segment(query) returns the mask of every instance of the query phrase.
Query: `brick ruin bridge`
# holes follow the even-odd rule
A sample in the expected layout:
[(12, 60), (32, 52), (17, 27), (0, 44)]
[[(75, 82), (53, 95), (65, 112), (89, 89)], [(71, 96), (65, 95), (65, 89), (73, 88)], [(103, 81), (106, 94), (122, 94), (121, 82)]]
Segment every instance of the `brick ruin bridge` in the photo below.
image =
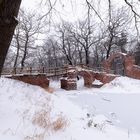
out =
[[(102, 72), (96, 71), (92, 68), (90, 68), (86, 66), (67, 66), (59, 68), (53, 68), (49, 69), (42, 67), (44, 68), (27, 68), (19, 69), (21, 68), (7, 69), (3, 69), (2, 75), (9, 78), (19, 80), (33, 85), (37, 85), (43, 88), (48, 88), (49, 86), (50, 80), (48, 79), (53, 78), (60, 78), (61, 86), (61, 88), (68, 90), (73, 90), (77, 89), (77, 80), (79, 76), (84, 78), (84, 86), (89, 87), (100, 87), (107, 83), (111, 82), (113, 79), (121, 75), (130, 77), (138, 79), (140, 79), (140, 67), (135, 65), (135, 62), (133, 57), (132, 56), (120, 53), (115, 53), (117, 54), (112, 54), (107, 60), (103, 62), (103, 68)], [(98, 85), (93, 84), (95, 80), (99, 80), (102, 84)]]

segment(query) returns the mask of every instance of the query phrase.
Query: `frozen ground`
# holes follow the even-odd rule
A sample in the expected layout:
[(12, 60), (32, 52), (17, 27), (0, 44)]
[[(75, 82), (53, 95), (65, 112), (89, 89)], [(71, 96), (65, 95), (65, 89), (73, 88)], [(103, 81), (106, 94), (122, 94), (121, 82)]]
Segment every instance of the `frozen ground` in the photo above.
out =
[[(140, 140), (140, 108), (139, 110), (140, 102), (139, 103), (140, 95), (140, 80), (136, 80), (124, 77), (117, 78), (110, 83), (99, 89), (92, 88), (88, 89), (83, 87), (83, 80), (78, 81), (78, 90), (71, 91), (67, 91), (60, 89), (60, 82), (52, 82), (50, 86), (54, 88), (54, 93), (52, 94), (47, 93), (46, 91), (36, 86), (33, 86), (20, 82), (3, 78), (0, 79), (0, 140), (85, 140), (89, 140), (93, 139), (100, 140)], [(67, 122), (65, 128), (55, 131), (50, 127), (42, 127), (35, 123), (34, 122), (34, 117), (42, 111), (46, 112), (50, 111), (49, 117), (53, 123), (60, 115)]]
[(140, 120), (139, 122), (140, 114), (140, 108), (139, 110), (140, 102), (140, 81), (124, 77), (125, 78), (117, 78), (112, 82), (106, 85), (100, 89), (86, 89), (82, 90), (83, 88), (82, 86), (83, 84), (81, 80), (79, 84), (79, 94), (77, 94), (77, 91), (73, 92), (73, 95), (70, 93), (68, 97), (72, 101), (77, 105), (88, 110), (89, 113), (94, 114), (103, 114), (113, 122), (113, 124), (117, 125), (118, 126), (123, 127), (131, 131), (136, 131), (140, 133)]

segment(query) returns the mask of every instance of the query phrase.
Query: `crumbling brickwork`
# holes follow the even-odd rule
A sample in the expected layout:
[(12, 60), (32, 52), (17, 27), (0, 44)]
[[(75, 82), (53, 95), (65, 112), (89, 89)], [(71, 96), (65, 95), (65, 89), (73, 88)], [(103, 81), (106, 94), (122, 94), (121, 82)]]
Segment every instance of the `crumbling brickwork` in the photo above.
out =
[(60, 81), (61, 81), (61, 87), (62, 89), (71, 90), (76, 90), (77, 88), (77, 79), (76, 81), (77, 75), (77, 71), (74, 67), (70, 67), (68, 70), (67, 75), (67, 77), (63, 77)]
[(83, 70), (81, 71), (79, 71), (78, 74), (79, 75), (83, 77), (84, 79), (84, 86), (87, 87), (92, 87), (92, 84), (95, 79), (93, 73), (89, 71)]
[(22, 76), (19, 75), (15, 76), (9, 77), (16, 80), (19, 80), (26, 83), (39, 86), (43, 88), (48, 88), (49, 86), (49, 79), (44, 75), (20, 75)]
[(111, 66), (113, 59), (115, 59), (117, 57), (121, 56), (124, 62), (124, 65), (125, 75), (132, 78), (139, 79), (140, 79), (140, 66), (135, 65), (135, 60), (133, 56), (124, 54), (122, 53), (115, 53), (117, 54), (112, 54), (103, 64), (104, 68), (106, 73), (111, 73)]
[(96, 79), (103, 83), (103, 85), (110, 82), (116, 78), (117, 76), (111, 74), (101, 73), (95, 73), (94, 76), (95, 74), (95, 79)]
[(77, 81), (76, 79), (77, 75), (80, 76), (82, 76), (84, 80), (84, 86), (89, 88), (94, 87), (96, 87), (96, 85), (93, 85), (93, 83), (95, 80), (96, 79), (103, 83), (102, 85), (98, 85), (98, 87), (100, 87), (105, 84), (110, 82), (116, 78), (117, 76), (109, 74), (103, 73), (99, 73), (88, 70), (80, 69), (82, 70), (77, 71), (74, 69), (70, 69), (67, 74), (67, 77), (63, 77), (61, 80), (61, 88), (64, 89), (69, 90), (73, 90), (77, 89)]
[(67, 90), (76, 90), (77, 88), (77, 81), (72, 79), (63, 79), (62, 77), (61, 82), (61, 88)]

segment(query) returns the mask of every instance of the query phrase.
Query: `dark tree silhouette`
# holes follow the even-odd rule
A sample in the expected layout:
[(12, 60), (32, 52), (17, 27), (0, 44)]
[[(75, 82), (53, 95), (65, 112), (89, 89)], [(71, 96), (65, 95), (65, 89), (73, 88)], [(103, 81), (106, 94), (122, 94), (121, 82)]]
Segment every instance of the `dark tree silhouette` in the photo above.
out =
[(2, 71), (2, 70), (6, 56), (8, 50), (14, 33), (15, 28), (18, 23), (18, 22), (16, 18), (18, 14), (20, 5), (21, 4), (21, 0), (0, 0), (0, 76)]

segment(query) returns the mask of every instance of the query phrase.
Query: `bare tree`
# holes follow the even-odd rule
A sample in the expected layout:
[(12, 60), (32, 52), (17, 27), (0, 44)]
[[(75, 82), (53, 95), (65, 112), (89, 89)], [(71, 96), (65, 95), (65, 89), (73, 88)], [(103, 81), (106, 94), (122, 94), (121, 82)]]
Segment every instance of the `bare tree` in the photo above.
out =
[(16, 46), (15, 46), (17, 50), (16, 52), (16, 56), (14, 64), (14, 67), (18, 66), (17, 65), (18, 60), (20, 60), (20, 63), (22, 69), (25, 65), (25, 60), (27, 59), (29, 52), (30, 51), (36, 48), (35, 47), (34, 45), (36, 39), (37, 41), (37, 38), (36, 38), (39, 33), (41, 33), (41, 30), (43, 26), (42, 25), (41, 20), (38, 20), (38, 16), (34, 13), (25, 12), (24, 10), (21, 10), (19, 16), (19, 21), (20, 21), (18, 26), (17, 27), (15, 31), (14, 38), (13, 37), (14, 44), (14, 46), (16, 42)]
[(50, 38), (49, 38), (46, 40), (45, 41), (44, 46), (43, 44), (45, 54), (45, 58), (46, 57), (44, 61), (46, 61), (46, 66), (51, 67), (56, 67), (60, 66), (59, 62), (59, 58), (61, 57), (60, 51), (57, 41), (52, 37)]
[(125, 33), (125, 27), (127, 24), (128, 19), (125, 17), (128, 17), (126, 13), (126, 11), (123, 7), (114, 12), (114, 10), (113, 12), (109, 3), (109, 23), (106, 30), (105, 31), (106, 41), (104, 45), (104, 46), (106, 49), (106, 60), (109, 57), (110, 53), (111, 50), (113, 45), (117, 45), (119, 36), (121, 36), (124, 31)]
[[(7, 53), (12, 39), (13, 34), (17, 24), (18, 24), (18, 22), (16, 18), (18, 15), (19, 10), (20, 6), (22, 0), (0, 0), (0, 47), (1, 45), (0, 52), (0, 76), (2, 71), (2, 70)], [(52, 4), (51, 0), (49, 0), (49, 7), (50, 7), (47, 16), (51, 11), (53, 6), (52, 5)]]
[(72, 29), (73, 27), (73, 25), (65, 22), (63, 22), (61, 27), (61, 25), (58, 26), (58, 32), (60, 33), (60, 37), (61, 41), (59, 44), (60, 48), (67, 59), (69, 65), (73, 65), (73, 61), (76, 49), (76, 48), (75, 44), (76, 45), (74, 41), (73, 36), (72, 36), (70, 31), (74, 29)]
[(77, 59), (79, 59), (78, 64), (80, 63), (81, 64), (85, 63), (83, 62), (84, 58), (83, 60), (84, 56), (84, 52), (83, 48), (80, 44), (79, 42), (75, 42), (76, 44), (77, 55)]
[(83, 47), (85, 54), (85, 64), (88, 65), (89, 65), (89, 60), (90, 48), (100, 39), (97, 39), (97, 36), (94, 36), (94, 32), (93, 32), (95, 27), (93, 26), (95, 25), (91, 25), (90, 26), (89, 21), (85, 20), (86, 21), (79, 22), (78, 27), (77, 26), (74, 33), (73, 31), (73, 36), (77, 42), (82, 46), (80, 47)]
[(35, 66), (42, 67), (59, 67), (63, 65), (64, 64), (62, 60), (63, 60), (63, 56), (64, 56), (62, 53), (62, 52), (59, 47), (57, 40), (52, 36), (48, 36), (50, 37), (45, 39), (43, 44), (41, 46), (37, 46), (37, 48), (36, 52), (33, 62), (34, 64), (35, 62)]
[(20, 53), (20, 47), (21, 49), (20, 42), (20, 38), (21, 30), (20, 26), (17, 26), (15, 30), (15, 32), (13, 38), (13, 43), (12, 41), (11, 45), (16, 46), (17, 51), (16, 49), (16, 55), (14, 63), (14, 69), (17, 65)]

